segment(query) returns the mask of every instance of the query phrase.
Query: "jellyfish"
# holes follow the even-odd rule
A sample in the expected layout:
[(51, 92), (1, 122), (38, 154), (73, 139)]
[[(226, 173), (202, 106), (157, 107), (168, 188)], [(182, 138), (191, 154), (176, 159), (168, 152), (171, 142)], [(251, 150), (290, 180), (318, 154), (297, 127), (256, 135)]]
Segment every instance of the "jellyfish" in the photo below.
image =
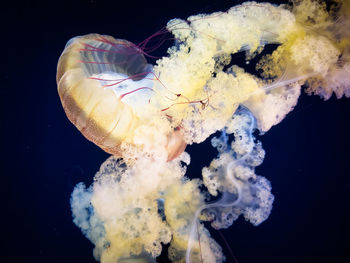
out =
[[(69, 40), (58, 62), (57, 77), (58, 90), (66, 115), (85, 137), (112, 155), (101, 166), (90, 187), (80, 183), (74, 188), (71, 198), (73, 221), (94, 245), (94, 257), (103, 263), (118, 262), (155, 262), (165, 244), (170, 244), (167, 253), (171, 262), (225, 262), (225, 257), (221, 247), (211, 236), (204, 222), (210, 222), (214, 229), (229, 228), (240, 215), (257, 227), (268, 218), (275, 200), (269, 180), (255, 173), (255, 168), (262, 163), (265, 155), (262, 145), (254, 136), (255, 130), (263, 134), (280, 122), (295, 106), (304, 86), (308, 94), (316, 94), (325, 100), (334, 94), (338, 97), (350, 97), (350, 63), (349, 2), (335, 1), (336, 6), (329, 6), (317, 0), (293, 1), (293, 6), (248, 2), (235, 6), (224, 12), (194, 15), (185, 20), (177, 19), (170, 20), (167, 26), (152, 36), (170, 33), (175, 37), (174, 45), (153, 65), (147, 63), (144, 45), (148, 40), (138, 45), (108, 36), (96, 34), (77, 37)], [(204, 141), (209, 138), (218, 155), (202, 171), (202, 178), (191, 179), (185, 172), (192, 158), (185, 150), (186, 146)], [(256, 66), (258, 74), (253, 74), (236, 65), (232, 55), (243, 52), (247, 63), (260, 54), (262, 56)], [(271, 54), (263, 54), (264, 47), (270, 44), (277, 46)]]

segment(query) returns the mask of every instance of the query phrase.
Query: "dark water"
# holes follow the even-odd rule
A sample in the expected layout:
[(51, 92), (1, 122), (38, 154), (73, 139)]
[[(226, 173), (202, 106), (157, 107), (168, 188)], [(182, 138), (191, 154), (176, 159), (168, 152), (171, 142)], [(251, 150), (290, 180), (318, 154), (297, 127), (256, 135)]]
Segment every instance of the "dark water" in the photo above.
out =
[[(75, 184), (82, 181), (90, 185), (94, 174), (108, 155), (84, 138), (67, 119), (60, 104), (55, 81), (57, 59), (69, 38), (94, 32), (139, 42), (164, 26), (169, 19), (177, 17), (183, 18), (196, 13), (224, 10), (241, 1), (176, 1), (172, 2), (132, 1), (82, 1), (19, 1), (2, 7), (2, 28), (0, 108), (1, 152), (1, 216), (3, 223), (1, 237), (3, 254), (0, 262), (67, 262), (95, 262), (92, 255), (92, 245), (72, 222), (69, 204), (70, 194)], [(274, 206), (269, 219), (257, 228), (240, 218), (230, 229), (221, 231), (239, 263), (262, 262), (350, 262), (350, 217), (349, 128), (350, 100), (332, 98), (325, 102), (317, 97), (310, 97), (303, 94), (296, 108), (284, 121), (260, 138), (266, 151), (265, 162), (256, 170), (271, 181), (275, 198)], [(194, 175), (200, 174), (201, 167), (208, 164), (213, 156), (201, 154), (208, 145), (196, 145), (188, 149), (192, 156), (192, 163), (188, 170)], [(225, 250), (229, 262), (234, 262), (219, 234), (213, 232)], [(157, 57), (165, 53), (166, 46), (156, 51)], [(167, 262), (161, 257), (160, 262)]]

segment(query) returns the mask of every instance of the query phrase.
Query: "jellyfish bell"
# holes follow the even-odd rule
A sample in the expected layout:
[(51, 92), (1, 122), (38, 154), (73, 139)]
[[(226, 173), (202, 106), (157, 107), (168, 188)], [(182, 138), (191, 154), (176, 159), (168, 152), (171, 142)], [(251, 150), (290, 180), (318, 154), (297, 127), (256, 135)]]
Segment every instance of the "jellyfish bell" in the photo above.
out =
[[(152, 119), (155, 108), (150, 102), (154, 93), (154, 86), (157, 79), (153, 73), (152, 66), (148, 64), (142, 52), (137, 46), (130, 42), (104, 35), (90, 34), (73, 38), (69, 40), (59, 60), (57, 70), (57, 79), (58, 91), (63, 107), (68, 118), (88, 140), (93, 142), (105, 151), (116, 156), (121, 156), (122, 152), (120, 148), (122, 142), (133, 144), (135, 130)], [(184, 151), (186, 144), (183, 139), (181, 133), (178, 129), (168, 129), (164, 146), (168, 154), (168, 160), (174, 159)], [(158, 111), (156, 115), (161, 118), (165, 119), (166, 115)]]

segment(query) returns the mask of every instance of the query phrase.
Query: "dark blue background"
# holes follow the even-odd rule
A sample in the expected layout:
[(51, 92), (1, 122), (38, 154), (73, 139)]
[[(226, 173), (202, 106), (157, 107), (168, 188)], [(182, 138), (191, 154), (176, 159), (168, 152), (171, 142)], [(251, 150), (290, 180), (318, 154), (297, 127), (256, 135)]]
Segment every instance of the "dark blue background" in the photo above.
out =
[[(166, 2), (144, 1), (65, 1), (16, 1), (10, 6), (5, 3), (1, 10), (2, 28), (1, 46), (0, 128), (2, 141), (1, 146), (1, 213), (2, 223), (1, 239), (5, 244), (1, 262), (85, 262), (95, 262), (92, 255), (92, 245), (72, 222), (69, 201), (70, 195), (76, 183), (83, 181), (90, 184), (96, 171), (108, 155), (83, 137), (65, 116), (58, 97), (55, 79), (57, 61), (67, 41), (72, 37), (93, 32), (110, 35), (138, 43), (165, 25), (168, 20), (176, 17), (185, 18), (192, 14), (224, 10), (242, 1), (221, 1), (195, 0)], [(332, 98), (325, 102), (317, 97), (310, 97), (303, 94), (296, 109), (280, 124), (260, 138), (266, 151), (266, 160), (256, 171), (271, 180), (275, 197), (274, 207), (269, 219), (258, 227), (254, 227), (241, 218), (230, 229), (222, 231), (239, 263), (265, 262), (350, 262), (350, 227), (349, 128), (350, 100)], [(215, 154), (205, 144), (188, 147), (188, 151), (192, 154), (192, 163), (189, 169), (192, 176), (200, 175), (201, 167), (208, 164)], [(227, 262), (233, 262), (222, 240), (218, 237), (228, 257)], [(155, 52), (159, 56), (165, 53), (166, 46)], [(166, 262), (164, 254), (158, 262)]]

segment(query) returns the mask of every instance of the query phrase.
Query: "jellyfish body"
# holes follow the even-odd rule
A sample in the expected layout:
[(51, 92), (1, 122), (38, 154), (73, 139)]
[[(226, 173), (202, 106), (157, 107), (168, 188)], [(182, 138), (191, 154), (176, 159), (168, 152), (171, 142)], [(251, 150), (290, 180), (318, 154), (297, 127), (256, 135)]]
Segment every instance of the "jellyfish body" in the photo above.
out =
[[(349, 35), (333, 32), (340, 32), (337, 20), (333, 21), (324, 6), (313, 0), (296, 1), (293, 11), (288, 8), (265, 3), (248, 2), (230, 9), (226, 12), (188, 17), (187, 21), (175, 19), (168, 23), (167, 30), (172, 33), (177, 41), (168, 51), (168, 55), (158, 60), (154, 67), (148, 64), (140, 48), (129, 42), (95, 34), (75, 38), (69, 41), (59, 61), (57, 77), (58, 88), (63, 106), (70, 120), (87, 138), (114, 155), (105, 161), (96, 175), (92, 186), (87, 189), (82, 184), (78, 184), (72, 194), (71, 203), (74, 222), (95, 245), (94, 257), (104, 263), (126, 262), (137, 259), (150, 262), (147, 257), (157, 258), (162, 250), (162, 244), (169, 244), (168, 255), (171, 262), (202, 263), (223, 262), (225, 258), (220, 247), (210, 235), (202, 221), (209, 221), (215, 229), (228, 228), (240, 215), (257, 226), (269, 217), (274, 198), (269, 181), (255, 173), (255, 168), (263, 162), (264, 154), (261, 144), (253, 138), (255, 128), (264, 133), (284, 119), (297, 103), (303, 84), (308, 85), (309, 92), (318, 94), (327, 99), (334, 92), (338, 97), (350, 95), (350, 83), (349, 76), (350, 60)], [(217, 149), (218, 155), (202, 172), (202, 180), (185, 177), (186, 167), (190, 162), (190, 155), (184, 152), (186, 144), (201, 143), (217, 131), (222, 131), (222, 137), (212, 139), (212, 146)], [(232, 54), (245, 51), (247, 64), (269, 43), (278, 44), (272, 54), (263, 56), (256, 66), (262, 71), (262, 75), (253, 75), (231, 62)], [(206, 197), (221, 196), (217, 202), (207, 202)], [(311, 21), (317, 21), (317, 25), (305, 26)]]
[[(90, 34), (69, 40), (58, 62), (57, 75), (58, 90), (64, 110), (69, 119), (87, 139), (93, 142), (107, 152), (117, 156), (121, 156), (120, 146), (122, 142), (133, 143), (134, 130), (147, 121), (145, 117), (145, 112), (150, 113), (147, 109), (154, 92), (153, 88), (155, 80), (151, 65), (147, 64), (146, 59), (137, 47), (130, 42), (96, 34)], [(183, 152), (186, 146), (178, 130), (171, 130), (167, 135), (166, 147), (169, 161)]]

